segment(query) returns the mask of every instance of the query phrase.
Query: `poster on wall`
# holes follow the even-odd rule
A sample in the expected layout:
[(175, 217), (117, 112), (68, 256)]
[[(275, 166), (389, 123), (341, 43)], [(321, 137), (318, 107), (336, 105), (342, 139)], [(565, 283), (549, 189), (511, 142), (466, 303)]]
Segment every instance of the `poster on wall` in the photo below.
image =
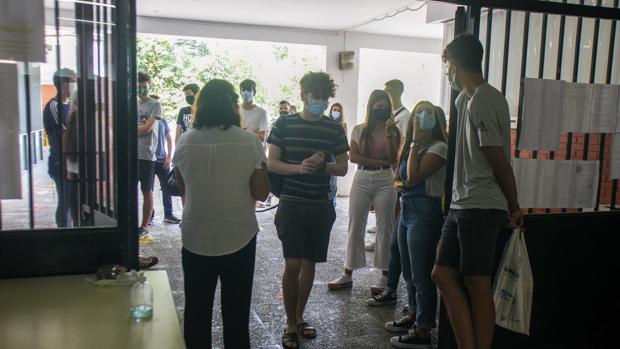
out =
[(595, 207), (598, 188), (599, 161), (575, 160), (551, 160), (529, 159), (513, 159), (513, 168), (517, 186), (519, 201), (522, 207), (527, 208), (591, 208)]
[(0, 3), (0, 59), (28, 62), (45, 62), (45, 57), (44, 26), (45, 22), (44, 13), (44, 4), (43, 0), (2, 0)]
[(18, 70), (16, 64), (0, 63), (0, 96), (2, 96), (2, 103), (0, 103), (0, 154), (2, 154), (2, 166), (0, 166), (0, 200), (5, 199), (21, 199), (20, 157), (19, 138), (20, 128), (19, 117), (18, 86)]

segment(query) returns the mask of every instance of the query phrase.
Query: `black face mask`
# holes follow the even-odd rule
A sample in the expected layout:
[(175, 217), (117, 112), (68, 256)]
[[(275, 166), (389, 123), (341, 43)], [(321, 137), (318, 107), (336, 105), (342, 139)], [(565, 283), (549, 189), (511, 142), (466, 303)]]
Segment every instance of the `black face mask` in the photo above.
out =
[(373, 109), (372, 113), (372, 117), (376, 120), (380, 121), (384, 121), (388, 119), (391, 115), (391, 111), (387, 108), (381, 108), (379, 109)]
[(187, 96), (185, 97), (186, 101), (189, 105), (193, 105), (195, 100), (195, 96), (191, 95), (193, 96)]

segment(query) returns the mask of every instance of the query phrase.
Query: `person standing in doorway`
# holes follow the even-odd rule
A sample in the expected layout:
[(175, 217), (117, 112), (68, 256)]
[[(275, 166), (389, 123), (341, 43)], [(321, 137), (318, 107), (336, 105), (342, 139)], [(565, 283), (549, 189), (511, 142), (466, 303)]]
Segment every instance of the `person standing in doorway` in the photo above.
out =
[(250, 349), (249, 321), (256, 250), (256, 236), (259, 230), (254, 207), (255, 200), (264, 200), (270, 190), (263, 145), (255, 135), (241, 128), (238, 101), (239, 97), (233, 85), (223, 80), (213, 79), (204, 86), (195, 104), (194, 128), (180, 139), (173, 160), (178, 190), (187, 197), (181, 225), (183, 247), (182, 252), (185, 297), (184, 338), (188, 349), (212, 348), (212, 321), (214, 298), (219, 280), (221, 286), (221, 305), (225, 348)]
[[(268, 167), (271, 172), (284, 176), (284, 181), (275, 221), (278, 236), (282, 243), (285, 265), (282, 280), (283, 297), (287, 320), (287, 327), (282, 338), (282, 347), (287, 348), (299, 348), (298, 334), (309, 339), (315, 338), (318, 331), (305, 320), (304, 312), (313, 283), (315, 274), (315, 264), (326, 261), (330, 235), (335, 218), (335, 210), (332, 203), (330, 183), (330, 176), (344, 176), (347, 171), (348, 162), (347, 154), (348, 148), (346, 135), (338, 123), (323, 114), (327, 108), (329, 98), (335, 95), (335, 84), (328, 74), (321, 72), (309, 72), (300, 80), (301, 98), (304, 102), (304, 108), (301, 113), (280, 117), (274, 124), (268, 139), (269, 147)], [(332, 155), (335, 159), (335, 164), (330, 164), (325, 161)]]
[(158, 142), (156, 151), (155, 174), (158, 179), (162, 193), (162, 200), (164, 208), (164, 222), (169, 223), (176, 224), (180, 223), (180, 219), (174, 215), (173, 210), (172, 197), (168, 192), (166, 184), (171, 171), (172, 139), (170, 130), (168, 123), (165, 119), (159, 119), (158, 138)]
[(158, 144), (158, 140), (161, 115), (161, 107), (160, 103), (149, 95), (150, 83), (150, 77), (146, 73), (140, 72), (138, 74), (138, 175), (138, 179), (143, 197), (142, 221), (139, 230), (139, 237), (142, 238), (148, 236), (148, 227), (153, 211), (153, 189), (155, 170), (155, 164), (157, 159), (156, 152)]
[(461, 91), (455, 102), (458, 113), (453, 189), (450, 209), (443, 227), (442, 235), (438, 245), (436, 261), (432, 276), (441, 293), (460, 349), (490, 349), (494, 331), (494, 306), (491, 287), (491, 279), (495, 257), (496, 238), (500, 228), (508, 222), (512, 226), (522, 226), (523, 214), (519, 206), (514, 175), (510, 162), (511, 137), (509, 108), (505, 97), (483, 79), (481, 65), (484, 47), (476, 37), (468, 34), (456, 37), (443, 51), (442, 58), (447, 65), (448, 78), (453, 89)]
[(266, 133), (268, 132), (269, 128), (268, 118), (266, 110), (254, 103), (254, 99), (256, 95), (256, 84), (253, 80), (247, 79), (240, 83), (240, 93), (242, 100), (241, 108), (240, 111), (242, 119), (242, 125), (249, 131), (256, 134), (263, 143), (266, 139)]
[(448, 147), (447, 140), (445, 115), (429, 102), (423, 100), (416, 105), (408, 122), (408, 128), (398, 167), (398, 173), (394, 183), (395, 188), (402, 193), (402, 209), (399, 215), (397, 233), (404, 279), (406, 280), (410, 309), (416, 309), (404, 318), (386, 323), (385, 328), (389, 331), (406, 334), (390, 338), (392, 345), (401, 348), (431, 348), (430, 330), (436, 324), (437, 296), (436, 287), (431, 278), (431, 272), (434, 264), (436, 247), (440, 236), (443, 219), (441, 200), (444, 190)]
[(374, 90), (370, 95), (367, 106), (365, 122), (354, 127), (352, 131), (350, 146), (351, 162), (357, 164), (358, 170), (354, 177), (349, 199), (349, 235), (344, 272), (341, 276), (328, 283), (328, 287), (331, 291), (352, 287), (352, 278), (353, 270), (366, 267), (366, 259), (364, 245), (364, 238), (369, 210), (374, 204), (377, 220), (377, 244), (374, 254), (374, 267), (382, 271), (379, 281), (372, 287), (383, 290), (386, 286), (390, 253), (390, 243), (394, 228), (394, 207), (396, 203), (397, 195), (393, 186), (394, 174), (392, 169), (398, 161), (398, 153), (400, 146), (401, 136), (393, 118), (390, 100), (386, 92), (382, 90)]
[(197, 84), (192, 83), (187, 85), (183, 87), (183, 92), (185, 96), (185, 99), (188, 105), (180, 109), (177, 118), (176, 125), (177, 123), (175, 138), (175, 144), (178, 142), (181, 136), (181, 135), (192, 129), (192, 108), (196, 97), (200, 89)]
[(71, 225), (70, 202), (68, 202), (70, 197), (67, 192), (71, 184), (66, 181), (63, 167), (64, 157), (62, 148), (63, 146), (63, 134), (66, 130), (67, 122), (71, 108), (71, 96), (77, 89), (77, 79), (74, 71), (67, 68), (63, 68), (56, 72), (53, 77), (53, 82), (56, 89), (56, 95), (46, 103), (43, 112), (43, 125), (49, 141), (50, 149), (48, 161), (48, 173), (53, 180), (55, 184), (57, 199), (57, 204), (55, 216), (55, 222), (58, 227), (68, 227)]
[[(346, 136), (348, 134), (347, 125), (344, 117), (342, 104), (338, 103), (333, 103), (330, 109), (329, 116), (333, 120), (337, 122), (342, 128)], [(330, 180), (330, 184), (332, 191), (332, 195), (333, 199), (334, 207), (336, 207), (337, 192), (338, 188), (337, 181), (338, 183), (337, 176), (332, 176)], [(334, 161), (334, 158), (329, 161)]]
[[(385, 290), (372, 289), (374, 296), (367, 301), (367, 305), (374, 306), (388, 305), (396, 302), (396, 293), (402, 269), (397, 237), (397, 232), (395, 231), (390, 242), (390, 256), (388, 272), (388, 278)], [(403, 138), (403, 141), (407, 130), (406, 124), (409, 117), (409, 110), (402, 104), (402, 95), (404, 91), (404, 85), (401, 80), (393, 79), (386, 82), (384, 86), (384, 91), (389, 95), (392, 106), (392, 113)], [(399, 216), (400, 208), (400, 193), (398, 193), (398, 199), (395, 208), (395, 220)], [(406, 304), (405, 309), (412, 314), (416, 311)], [(374, 250), (374, 241), (369, 244), (373, 246), (367, 246), (367, 250)], [(371, 227), (368, 232), (376, 233), (376, 227)], [(397, 230), (397, 225), (394, 226)]]
[(283, 116), (291, 114), (290, 113), (290, 105), (288, 101), (284, 100), (283, 100), (279, 102), (279, 116)]

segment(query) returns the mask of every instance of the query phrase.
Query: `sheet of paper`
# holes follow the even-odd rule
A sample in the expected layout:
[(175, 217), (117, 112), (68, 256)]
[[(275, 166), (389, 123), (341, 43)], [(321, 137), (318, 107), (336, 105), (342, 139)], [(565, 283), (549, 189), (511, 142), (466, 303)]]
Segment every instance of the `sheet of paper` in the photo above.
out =
[(587, 131), (594, 133), (610, 133), (615, 132), (617, 125), (616, 125), (618, 114), (618, 100), (620, 96), (620, 85), (593, 84), (590, 125)]
[(591, 111), (592, 103), (593, 85), (582, 83), (564, 83), (564, 89), (562, 98), (563, 110), (561, 132), (576, 132), (580, 133), (589, 128), (591, 123)]
[(565, 160), (513, 159), (513, 169), (515, 174), (520, 206), (526, 208), (592, 208), (595, 204), (598, 181), (599, 161)]
[(44, 0), (2, 0), (0, 3), (0, 59), (19, 61), (40, 62), (45, 62), (45, 58), (44, 27), (45, 23), (44, 14)]
[(519, 145), (519, 149), (536, 150), (558, 150), (560, 144), (561, 120), (562, 110), (563, 82), (558, 80), (531, 79), (527, 78), (524, 82), (523, 113)]
[(569, 208), (592, 208), (595, 206), (598, 186), (599, 161), (589, 161), (579, 160), (577, 161), (573, 161), (573, 174), (575, 178), (574, 183), (574, 194), (569, 203)]
[(612, 179), (620, 179), (620, 133), (615, 133), (612, 140), (611, 157), (610, 166), (611, 164), (611, 171), (610, 175)]
[(20, 127), (19, 120), (18, 85), (18, 72), (16, 64), (4, 64), (0, 63), (0, 96), (2, 96), (2, 103), (0, 103), (0, 154), (2, 154), (2, 166), (0, 166), (0, 199), (21, 199), (20, 157), (19, 136)]

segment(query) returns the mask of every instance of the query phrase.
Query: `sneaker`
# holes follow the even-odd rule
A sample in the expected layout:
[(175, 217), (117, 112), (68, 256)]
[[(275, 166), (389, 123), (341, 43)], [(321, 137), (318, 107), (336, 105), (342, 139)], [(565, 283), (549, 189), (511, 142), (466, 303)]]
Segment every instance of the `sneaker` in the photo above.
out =
[(411, 330), (414, 326), (415, 319), (408, 317), (404, 317), (403, 319), (397, 320), (385, 323), (385, 329), (391, 332), (398, 333), (406, 333)]
[(344, 273), (344, 274), (332, 281), (327, 284), (329, 290), (339, 290), (349, 288), (353, 287), (352, 286), (352, 276), (348, 274)]
[(395, 347), (399, 348), (429, 349), (432, 348), (432, 342), (430, 334), (426, 336), (418, 336), (414, 331), (410, 331), (409, 333), (404, 335), (392, 337), (390, 340), (390, 344)]
[(375, 248), (375, 241), (371, 241), (373, 242), (370, 242), (366, 244), (365, 245), (365, 251), (369, 252), (373, 252)]
[(139, 239), (141, 239), (145, 238), (149, 236), (149, 231), (145, 228), (140, 227), (138, 230), (138, 235)]
[(379, 306), (395, 304), (397, 300), (397, 297), (396, 292), (390, 290), (386, 288), (382, 293), (374, 296), (366, 301), (367, 305), (372, 306)]
[(387, 277), (383, 275), (382, 275), (378, 281), (377, 282), (377, 283), (371, 286), (370, 291), (372, 295), (379, 295), (384, 292), (384, 291), (387, 287)]
[(173, 214), (168, 216), (167, 215), (164, 219), (164, 222), (169, 223), (177, 224), (181, 222), (181, 219), (180, 219)]
[(139, 257), (139, 268), (141, 269), (145, 269), (150, 268), (156, 265), (159, 261), (158, 257), (154, 256), (149, 256), (151, 257)]
[(373, 227), (371, 227), (367, 229), (367, 233), (372, 234), (376, 234), (377, 232), (377, 227), (375, 226)]

